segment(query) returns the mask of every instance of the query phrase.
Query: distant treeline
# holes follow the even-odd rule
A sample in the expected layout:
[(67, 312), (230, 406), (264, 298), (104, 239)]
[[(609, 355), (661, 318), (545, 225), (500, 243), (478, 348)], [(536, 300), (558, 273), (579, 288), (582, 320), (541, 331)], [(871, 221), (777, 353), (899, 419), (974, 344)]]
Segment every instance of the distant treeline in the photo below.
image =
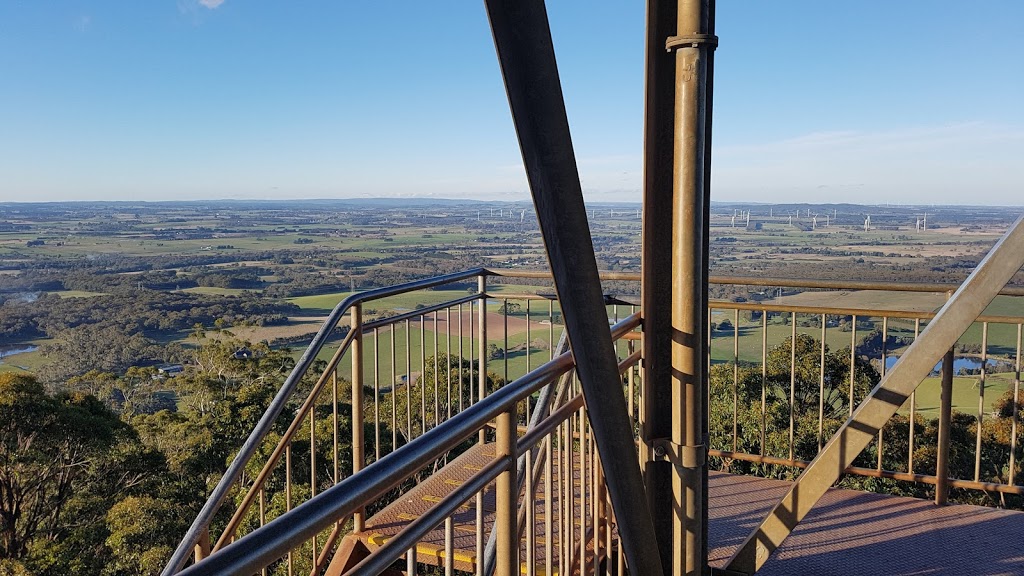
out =
[(0, 305), (0, 343), (16, 342), (45, 337), (56, 337), (60, 332), (83, 325), (114, 326), (127, 335), (187, 330), (198, 324), (209, 326), (220, 320), (222, 325), (228, 326), (237, 324), (268, 325), (284, 323), (288, 315), (298, 312), (298, 307), (290, 303), (255, 297), (239, 297), (158, 291), (144, 289), (87, 298), (63, 298), (50, 294), (44, 294), (34, 299), (11, 299)]

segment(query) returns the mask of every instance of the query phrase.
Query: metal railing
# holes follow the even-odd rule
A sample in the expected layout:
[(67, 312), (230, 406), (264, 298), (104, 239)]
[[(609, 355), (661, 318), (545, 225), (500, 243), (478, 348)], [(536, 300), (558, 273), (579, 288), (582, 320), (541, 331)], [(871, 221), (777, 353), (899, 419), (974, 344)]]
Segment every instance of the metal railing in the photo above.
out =
[[(713, 419), (711, 455), (723, 470), (794, 477), (812, 458), (898, 358), (898, 350), (912, 343), (935, 314), (931, 312), (893, 309), (713, 302), (712, 317), (729, 320), (729, 329), (716, 331), (710, 342), (713, 357), (722, 361), (712, 367), (710, 398), (712, 413), (728, 417)], [(941, 504), (952, 487), (1004, 494), (1024, 495), (1024, 480), (1019, 465), (1021, 443), (1019, 421), (1020, 382), (1024, 302), (1020, 303), (1021, 315), (982, 315), (967, 340), (980, 339), (980, 343), (961, 341), (959, 354), (952, 349), (928, 383), (930, 405), (923, 412), (915, 391), (896, 418), (892, 419), (848, 474), (929, 485)], [(972, 446), (959, 446), (951, 469), (949, 443), (939, 443), (938, 430), (951, 426), (974, 437)], [(962, 404), (955, 413), (949, 403), (939, 403), (942, 390), (954, 392), (962, 399), (965, 386), (977, 391), (973, 410)], [(993, 382), (1010, 391), (1004, 414), (993, 414)], [(960, 362), (976, 365), (958, 376), (953, 371)], [(872, 335), (878, 342), (865, 344), (863, 338)], [(951, 470), (952, 477), (936, 473), (941, 469)], [(906, 489), (910, 493), (923, 497), (922, 490)], [(993, 342), (991, 332), (999, 332), (999, 342)], [(879, 290), (883, 285), (869, 285), (868, 289)], [(918, 293), (933, 292), (928, 286)]]
[[(197, 561), (210, 553), (227, 560), (231, 542), (247, 533), (272, 534), (281, 524), (274, 518), (330, 497), (335, 503), (299, 536), (271, 545), (254, 572), (313, 573), (323, 570), (344, 533), (363, 530), (368, 515), (395, 497), (394, 487), (413, 481), (425, 466), (443, 467), (454, 448), (471, 436), (503, 442), (492, 412), (510, 415), (513, 424), (529, 421), (532, 393), (572, 368), (571, 356), (552, 354), (558, 311), (554, 296), (488, 290), (487, 277), (515, 277), (519, 281), (550, 278), (546, 273), (478, 269), (349, 296), (334, 309), (211, 496), (164, 572), (176, 573), (195, 547)], [(858, 380), (866, 370), (858, 336), (879, 327), (878, 371), (884, 372), (891, 334), (916, 336), (934, 313), (908, 310), (712, 301), (710, 319), (720, 325), (724, 313), (732, 323), (732, 330), (709, 330), (713, 379), (709, 392), (713, 415), (711, 455), (724, 470), (785, 475), (806, 465), (833, 430), (837, 407), (850, 412), (859, 400)], [(936, 498), (955, 487), (1022, 495), (1018, 412), (1022, 317), (990, 315), (979, 318), (981, 342), (974, 477), (947, 479), (934, 471), (950, 463), (948, 446), (930, 444), (934, 435), (912, 395), (905, 416), (880, 433), (871, 463), (849, 468), (849, 474), (937, 485)], [(414, 523), (374, 558), (394, 559), (403, 554), (415, 561), (415, 541), (441, 523), (451, 534), (453, 513), (468, 499), (480, 500), (487, 485), (504, 473), (514, 474), (514, 457), (528, 455), (527, 494), (538, 482), (546, 488), (543, 504), (573, 502), (557, 473), (544, 466), (528, 448), (544, 445), (547, 454), (578, 454), (565, 462), (568, 470), (586, 470), (583, 494), (599, 494), (600, 473), (580, 395), (553, 409), (540, 428), (519, 439), (517, 450), (499, 452), (499, 457)], [(550, 529), (565, 530), (557, 550), (544, 552), (546, 574), (577, 566), (590, 550), (612, 551), (612, 531), (593, 528), (611, 522), (606, 498), (581, 497), (593, 508), (544, 513), (524, 505), (518, 524), (525, 527), (524, 570), (538, 568), (530, 558), (538, 541), (553, 547)], [(1004, 446), (996, 447), (1006, 465), (995, 473), (981, 465), (993, 462), (985, 410), (991, 325), (1016, 327), (1016, 341), (1010, 348), (1013, 373), (1008, 455)], [(829, 290), (848, 289), (945, 293), (955, 286), (735, 278), (711, 278), (712, 283)], [(639, 430), (641, 387), (634, 349), (636, 315), (619, 325), (619, 358), (625, 358), (624, 392), (634, 430)], [(818, 345), (816, 366), (796, 366), (796, 352), (811, 334), (828, 345), (847, 339), (848, 371), (842, 396), (830, 365), (837, 356)], [(456, 287), (463, 289), (476, 283), (466, 295), (444, 299), (422, 291), (420, 307), (377, 318), (369, 307), (412, 292)], [(304, 379), (347, 315), (349, 328), (314, 383)], [(772, 377), (767, 365), (780, 354), (770, 348), (788, 343), (790, 355), (784, 382)], [(607, 296), (612, 321), (637, 310), (629, 299)], [(817, 396), (810, 394), (803, 373), (817, 370)], [(638, 282), (638, 274), (602, 274), (604, 280)], [(558, 528), (561, 518), (583, 519), (582, 528)], [(477, 514), (477, 558), (483, 549), (482, 515)], [(374, 476), (387, 469), (385, 484), (354, 480)], [(536, 515), (556, 523), (536, 534)], [(948, 427), (954, 414), (941, 408), (936, 417)], [(219, 529), (212, 548), (204, 548), (211, 526)], [(405, 462), (409, 454), (420, 454), (397, 471), (388, 462)], [(898, 449), (907, 465), (891, 466)], [(952, 364), (941, 381), (952, 385)], [(287, 427), (278, 419), (287, 412), (293, 415)], [(455, 567), (451, 554), (444, 554), (447, 569)], [(816, 399), (816, 411), (798, 413)], [(343, 387), (347, 358), (350, 386)], [(342, 452), (351, 435), (350, 459)], [(1002, 294), (1024, 294), (1024, 290), (1010, 288)], [(808, 445), (806, 426), (815, 428)], [(296, 398), (310, 386), (301, 403)]]
[[(506, 382), (551, 359), (559, 313), (555, 296), (505, 291), (489, 295), (486, 284), (487, 276), (514, 276), (502, 271), (478, 269), (350, 295), (336, 306), (213, 491), (163, 573), (179, 571), (194, 551), (197, 560), (222, 549), (241, 535), (262, 525), (428, 432), (476, 403)], [(308, 553), (316, 566), (330, 559), (325, 555), (338, 538), (327, 535), (310, 540)], [(417, 292), (415, 310), (397, 308), (384, 315), (369, 306), (389, 305), (388, 300), (407, 296)], [(609, 295), (609, 317), (614, 320), (636, 308)], [(317, 358), (340, 332), (344, 334), (322, 369)], [(350, 529), (361, 531), (367, 514), (362, 508), (352, 515)], [(545, 278), (541, 272), (516, 275), (521, 280)], [(526, 402), (519, 421), (528, 421), (532, 405)], [(633, 353), (633, 342), (622, 342), (621, 355)], [(451, 290), (466, 290), (467, 282), (471, 287), (468, 294), (451, 298)], [(320, 373), (314, 382), (306, 376), (314, 369)], [(435, 295), (448, 288), (447, 300)], [(281, 419), (291, 414), (287, 427)], [(286, 564), (295, 565), (293, 553)], [(486, 431), (477, 431), (481, 441)]]
[[(546, 573), (569, 573), (584, 560), (601, 556), (587, 551), (610, 548), (613, 519), (607, 512), (607, 499), (601, 490), (600, 467), (578, 387), (541, 422), (519, 438), (516, 427), (519, 403), (573, 369), (571, 353), (564, 353), (525, 376), (497, 390), (393, 452), (294, 509), (293, 513), (276, 519), (182, 573), (193, 574), (252, 573), (291, 566), (290, 556), (329, 531), (324, 551), (331, 547), (349, 519), (393, 488), (442, 459), (451, 450), (493, 426), (495, 431), (496, 457), (352, 569), (369, 573), (380, 572), (405, 555), (411, 565), (416, 563), (416, 544), (425, 534), (445, 523), (448, 543), (452, 541), (453, 515), (469, 500), (475, 498), (479, 519), (484, 489), (496, 481), (497, 522), (513, 537), (521, 532), (515, 528), (521, 523), (527, 544), (527, 573), (535, 573), (529, 558), (538, 541), (535, 496), (538, 484), (543, 485), (544, 524), (541, 534), (548, 548)], [(517, 521), (516, 503), (519, 491), (515, 481), (515, 459), (526, 457), (526, 502), (521, 521)], [(512, 545), (498, 537), (498, 558), (512, 561), (518, 570), (518, 537)], [(639, 315), (633, 314), (612, 327), (614, 336), (619, 339), (640, 325)], [(538, 475), (535, 448), (543, 445), (547, 460), (560, 459), (557, 474), (552, 465), (539, 465), (546, 473)], [(619, 364), (623, 373), (634, 367), (640, 358), (634, 353)], [(311, 573), (319, 573), (329, 559), (321, 555), (315, 564), (304, 566)], [(484, 528), (477, 521), (477, 558), (482, 557)], [(562, 532), (557, 556), (549, 547), (556, 539), (551, 527), (556, 524)], [(454, 553), (444, 554), (448, 574), (454, 569)], [(580, 477), (585, 488), (575, 488), (574, 476)], [(558, 512), (550, 509), (555, 501), (563, 506)]]

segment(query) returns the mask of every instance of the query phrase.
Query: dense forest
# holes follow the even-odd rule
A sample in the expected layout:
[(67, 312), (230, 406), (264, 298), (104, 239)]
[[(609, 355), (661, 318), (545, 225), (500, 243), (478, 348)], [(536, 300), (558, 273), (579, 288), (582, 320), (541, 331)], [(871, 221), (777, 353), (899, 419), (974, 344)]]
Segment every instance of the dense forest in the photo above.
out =
[(192, 352), (190, 368), (173, 380), (177, 398), (168, 406), (155, 400), (168, 384), (151, 376), (156, 371), (136, 370), (120, 375), (95, 371), (69, 381), (57, 392), (50, 392), (32, 376), (0, 373), (0, 574), (97, 574), (116, 575), (157, 574), (230, 458), (247, 436), (294, 363), (286, 352), (253, 345), (254, 356), (238, 359), (234, 353), (244, 343), (227, 341), (209, 344)]

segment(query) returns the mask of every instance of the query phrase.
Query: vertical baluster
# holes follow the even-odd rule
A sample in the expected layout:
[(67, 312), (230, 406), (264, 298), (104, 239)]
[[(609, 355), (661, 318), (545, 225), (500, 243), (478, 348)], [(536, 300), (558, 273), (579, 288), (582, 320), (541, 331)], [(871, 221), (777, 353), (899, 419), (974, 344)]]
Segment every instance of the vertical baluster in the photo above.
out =
[(475, 315), (477, 302), (472, 300), (469, 304), (469, 340), (468, 344), (469, 350), (469, 358), (470, 376), (468, 384), (469, 392), (469, 403), (471, 405), (480, 400), (480, 396), (477, 393), (476, 383), (473, 382), (472, 377), (473, 370), (477, 365), (475, 354), (475, 347), (474, 347), (476, 335)]
[(425, 333), (426, 333), (424, 316), (421, 314), (419, 318), (420, 346), (420, 372), (419, 381), (421, 400), (421, 420), (420, 424), (421, 434), (426, 432), (428, 423), (427, 419), (426, 404), (426, 385), (425, 378), (426, 374), (425, 355), (426, 346)]
[(338, 413), (338, 387), (337, 368), (332, 371), (331, 379), (332, 397), (332, 435), (333, 439), (332, 452), (332, 484), (337, 484), (340, 476), (339, 471), (339, 437), (340, 431)]
[(767, 352), (767, 310), (762, 310), (762, 342), (761, 371), (761, 401), (760, 424), (760, 455), (766, 455), (766, 415), (767, 393), (767, 364), (766, 360)]
[(739, 326), (739, 309), (734, 309), (733, 336), (733, 415), (733, 428), (732, 451), (736, 452), (738, 448), (738, 401), (739, 397), (738, 390), (739, 339), (738, 338)]
[(1017, 435), (1019, 414), (1020, 388), (1020, 380), (1022, 352), (1022, 329), (1024, 325), (1018, 323), (1017, 328), (1016, 350), (1013, 398), (1011, 420), (1010, 451), (1007, 484), (1012, 485), (1016, 485), (1016, 467)]
[(461, 302), (458, 306), (458, 316), (459, 320), (458, 331), (459, 355), (457, 366), (457, 392), (459, 403), (459, 413), (464, 409), (463, 394), (463, 378), (462, 374), (463, 350), (463, 329), (462, 331), (464, 317), (463, 314), (462, 305)]
[[(286, 443), (285, 452), (286, 465), (285, 478), (285, 489), (286, 511), (292, 510), (292, 490), (291, 481), (292, 473), (291, 442)], [(290, 548), (287, 554), (287, 572), (289, 576), (292, 576), (294, 567), (293, 558), (293, 553)]]
[[(259, 492), (259, 508), (260, 526), (264, 526), (266, 523), (266, 500), (265, 489), (261, 488)], [(268, 576), (268, 570), (265, 566), (261, 570), (261, 576)]]
[(796, 313), (791, 311), (791, 343), (790, 374), (789, 405), (789, 460), (795, 460), (795, 396), (796, 374)]
[(554, 332), (553, 309), (553, 300), (549, 299), (548, 304), (549, 337), (549, 360), (554, 359), (554, 348), (556, 344), (553, 334)]
[[(363, 356), (364, 352), (362, 306), (356, 303), (351, 310), (351, 329), (354, 335), (351, 344), (352, 348), (351, 393), (351, 412), (352, 471), (353, 475), (361, 470), (365, 462), (365, 449), (363, 413)], [(354, 530), (360, 533), (363, 529), (365, 514), (364, 509), (360, 509), (354, 515)]]
[(483, 571), (484, 565), (482, 559), (484, 558), (485, 544), (484, 536), (485, 530), (483, 519), (484, 514), (483, 507), (483, 491), (476, 493), (475, 502), (475, 510), (476, 514), (475, 525), (475, 551), (477, 561), (476, 564), (476, 572), (477, 576), (485, 576)]
[(819, 382), (819, 411), (818, 434), (818, 451), (820, 452), (822, 448), (824, 439), (823, 438), (824, 403), (825, 391), (824, 387), (825, 381), (825, 362), (827, 315), (822, 313), (821, 321), (820, 359)]
[[(915, 450), (915, 440), (916, 432), (915, 428), (916, 420), (916, 390), (910, 394), (910, 415), (908, 435), (908, 473), (914, 474), (914, 462), (913, 458)], [(920, 332), (920, 318), (915, 318), (914, 331), (914, 340), (916, 340)]]
[(391, 417), (392, 441), (391, 451), (396, 450), (398, 446), (397, 435), (398, 428), (397, 415), (397, 408), (398, 398), (396, 365), (397, 361), (396, 350), (396, 324), (390, 324), (390, 335), (391, 375), (391, 382), (390, 386), (391, 394)]
[(553, 558), (552, 560), (554, 535), (552, 529), (553, 520), (552, 517), (553, 512), (552, 503), (553, 492), (552, 479), (555, 462), (555, 455), (553, 448), (552, 432), (545, 436), (544, 440), (547, 457), (544, 465), (545, 469), (544, 476), (544, 527), (545, 571), (545, 576), (553, 574)]
[(194, 561), (198, 563), (199, 562), (210, 555), (211, 547), (209, 526), (200, 533), (199, 538), (194, 547)]
[(260, 526), (264, 526), (266, 523), (266, 493), (264, 488), (261, 488), (259, 492), (259, 516)]
[(532, 325), (530, 307), (531, 300), (527, 299), (525, 302), (526, 312), (526, 318), (527, 322), (526, 327), (526, 374), (531, 370), (531, 323)]
[(405, 374), (404, 378), (406, 397), (406, 415), (407, 435), (406, 442), (410, 441), (416, 437), (413, 430), (412, 407), (413, 402), (412, 393), (413, 384), (411, 373), (411, 341), (410, 320), (406, 319), (404, 323), (405, 331)]
[(938, 430), (936, 461), (936, 495), (935, 500), (937, 505), (943, 505), (947, 503), (949, 484), (949, 457), (951, 422), (951, 414), (954, 356), (952, 348), (944, 354), (942, 365), (942, 375), (940, 397), (940, 408)]
[(406, 558), (406, 574), (410, 576), (417, 574), (417, 566), (416, 547), (415, 545), (407, 551)]
[(599, 485), (602, 495), (600, 517), (603, 517), (604, 552), (605, 560), (605, 576), (612, 576), (613, 571), (612, 556), (611, 558), (613, 537), (612, 533), (613, 519), (612, 508), (605, 478), (603, 475), (603, 465), (599, 465)]
[[(888, 323), (888, 316), (883, 316), (881, 347), (881, 367), (880, 376), (884, 378), (886, 371), (887, 341)], [(877, 457), (876, 470), (881, 471), (883, 467), (884, 443), (883, 435), (884, 426), (879, 428), (877, 439)]]
[(976, 482), (980, 481), (981, 460), (982, 450), (982, 433), (986, 382), (987, 374), (987, 353), (988, 331), (988, 322), (983, 322), (982, 327), (982, 337), (981, 370), (978, 382), (979, 393), (978, 400), (978, 408), (974, 481)]
[(575, 493), (574, 474), (575, 451), (573, 439), (573, 432), (575, 424), (575, 412), (566, 420), (565, 441), (566, 439), (564, 476), (563, 481), (565, 485), (565, 498), (563, 502), (563, 536), (565, 560), (565, 570), (572, 571), (572, 556), (575, 549), (575, 545), (573, 536), (575, 531), (574, 516)]
[[(309, 410), (310, 428), (310, 479), (311, 483), (310, 488), (311, 493), (310, 498), (315, 497), (316, 495), (317, 476), (316, 471), (316, 422), (315, 418), (316, 408), (315, 403)], [(317, 555), (316, 551), (317, 547), (317, 536), (315, 533), (311, 539), (312, 561), (314, 566), (316, 565)]]
[[(628, 413), (630, 417), (630, 423), (634, 425), (638, 422), (636, 415), (634, 398), (635, 392), (635, 381), (636, 367), (634, 366), (627, 371), (627, 391), (628, 397), (627, 399)], [(627, 341), (627, 354), (631, 356), (634, 352), (635, 349), (634, 340)]]
[[(706, 341), (705, 343), (707, 351), (706, 365), (705, 367), (706, 373), (710, 375), (713, 339), (712, 320), (713, 309), (709, 305), (706, 317), (706, 323), (704, 327), (706, 331)], [(711, 398), (711, 379), (710, 376), (707, 380), (707, 385), (704, 391), (706, 405), (710, 406)]]
[(622, 541), (621, 534), (618, 534), (617, 539), (618, 544), (617, 547), (618, 552), (617, 557), (617, 567), (616, 574), (623, 575), (627, 573), (626, 565), (625, 560), (625, 555), (623, 551)]
[(855, 390), (856, 368), (856, 345), (857, 323), (857, 315), (852, 315), (852, 320), (850, 362), (849, 387), (849, 415), (851, 418), (855, 407)]
[(440, 402), (439, 371), (438, 365), (439, 361), (439, 349), (438, 312), (436, 311), (432, 314), (433, 326), (433, 371), (434, 393), (434, 422), (435, 428), (440, 422), (441, 407)]
[[(503, 299), (503, 355), (503, 378), (506, 384), (509, 382), (508, 357), (509, 342), (508, 335), (508, 318), (509, 314), (508, 303), (508, 299)], [(526, 421), (529, 422), (529, 410), (527, 410)], [(529, 408), (529, 404), (527, 401), (527, 408)]]
[(578, 546), (580, 573), (585, 573), (586, 550), (587, 494), (586, 496), (587, 484), (586, 422), (585, 408), (581, 407), (577, 413), (577, 421), (579, 437), (579, 465), (580, 487), (579, 524), (580, 533)]
[(375, 460), (380, 460), (381, 456), (381, 441), (380, 418), (380, 384), (379, 380), (380, 372), (380, 360), (379, 351), (380, 345), (379, 332), (378, 328), (374, 328), (374, 360), (373, 375), (374, 397), (374, 428)]
[(447, 418), (451, 418), (453, 413), (452, 408), (453, 403), (452, 390), (452, 369), (451, 365), (452, 351), (451, 339), (452, 335), (451, 312), (451, 306), (446, 309), (446, 351), (445, 372), (446, 386), (447, 406), (446, 410)]
[(444, 564), (445, 576), (454, 576), (454, 529), (452, 516), (448, 516), (445, 520), (444, 528), (445, 540), (444, 547), (445, 545), (444, 554), (445, 555)]
[(599, 574), (600, 552), (603, 539), (603, 534), (601, 530), (600, 505), (603, 501), (603, 495), (599, 489), (599, 472), (600, 468), (597, 461), (597, 456), (591, 427), (588, 434), (588, 439), (590, 447), (589, 455), (590, 469), (589, 477), (591, 482), (590, 486), (591, 496), (590, 500), (592, 544), (594, 552), (593, 561), (593, 575)]
[[(486, 301), (486, 276), (481, 274), (478, 278), (478, 290), (481, 296), (478, 307), (478, 328), (479, 330), (478, 341), (479, 362), (478, 367), (478, 400), (482, 400), (486, 396), (487, 376), (487, 342)], [(485, 430), (480, 430), (479, 435), (479, 439), (480, 443), (484, 443), (486, 439), (486, 434)]]
[[(526, 545), (525, 549), (526, 561), (526, 576), (536, 576), (536, 523), (533, 469), (533, 451), (529, 449), (525, 453), (525, 491), (524, 496)], [(518, 548), (518, 541), (514, 544)]]

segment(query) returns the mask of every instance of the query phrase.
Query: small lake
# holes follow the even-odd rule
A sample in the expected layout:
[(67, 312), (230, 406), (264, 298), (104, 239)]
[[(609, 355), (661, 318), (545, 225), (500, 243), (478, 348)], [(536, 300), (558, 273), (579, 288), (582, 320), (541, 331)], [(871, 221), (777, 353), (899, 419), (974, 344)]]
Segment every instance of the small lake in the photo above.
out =
[(39, 346), (27, 344), (15, 344), (11, 345), (0, 345), (0, 359), (22, 353), (32, 352), (38, 349)]
[[(954, 374), (959, 372), (963, 368), (970, 370), (981, 369), (982, 363), (980, 359), (971, 357), (956, 357), (953, 362), (954, 366)], [(998, 360), (988, 359), (988, 369), (992, 370), (996, 368), (1003, 368), (1005, 363)], [(895, 365), (900, 356), (887, 356), (886, 361), (886, 370), (888, 371)], [(941, 361), (933, 368), (933, 372), (941, 372)]]

